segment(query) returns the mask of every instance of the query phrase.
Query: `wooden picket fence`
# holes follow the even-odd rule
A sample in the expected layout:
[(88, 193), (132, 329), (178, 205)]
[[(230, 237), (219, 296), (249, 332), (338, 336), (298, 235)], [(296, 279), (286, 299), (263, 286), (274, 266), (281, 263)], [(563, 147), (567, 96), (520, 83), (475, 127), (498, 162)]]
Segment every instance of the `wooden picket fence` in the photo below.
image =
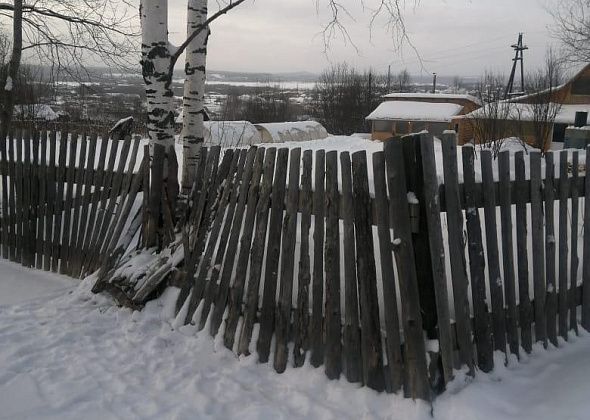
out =
[[(142, 177), (133, 175), (140, 141), (129, 137), (122, 140), (80, 132), (23, 130), (17, 129), (0, 142), (1, 221), (0, 246), (2, 257), (28, 266), (78, 277), (93, 273), (117, 244), (120, 231), (128, 224), (133, 203), (140, 188)], [(141, 163), (147, 167), (148, 160)]]

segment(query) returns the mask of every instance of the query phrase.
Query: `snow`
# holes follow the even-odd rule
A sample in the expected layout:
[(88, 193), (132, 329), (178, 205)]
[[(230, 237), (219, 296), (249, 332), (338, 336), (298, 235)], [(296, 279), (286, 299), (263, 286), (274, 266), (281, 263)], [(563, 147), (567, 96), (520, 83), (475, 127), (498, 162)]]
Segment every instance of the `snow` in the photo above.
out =
[[(506, 119), (512, 120), (529, 121), (535, 121), (533, 105), (520, 103), (502, 102), (497, 112), (490, 111), (489, 108), (492, 105), (486, 105), (462, 117), (468, 118), (484, 118), (487, 116), (495, 114), (502, 116), (506, 115)], [(576, 105), (572, 104), (566, 104), (561, 106), (555, 118), (555, 123), (568, 124), (575, 124), (575, 112), (586, 112), (590, 113), (590, 104), (580, 104)]]
[(15, 105), (15, 116), (23, 116), (26, 118), (31, 118), (43, 120), (50, 121), (56, 120), (59, 116), (49, 105), (45, 104), (26, 104), (22, 105)]
[[(432, 405), (362, 388), (342, 380), (327, 381), (322, 368), (288, 368), (284, 374), (276, 374), (270, 364), (258, 365), (255, 356), (238, 358), (206, 333), (198, 333), (190, 326), (173, 329), (169, 318), (170, 302), (174, 302), (178, 289), (171, 289), (160, 299), (152, 302), (140, 313), (116, 307), (109, 298), (89, 292), (94, 279), (89, 278), (74, 286), (72, 281), (56, 275), (30, 270), (0, 259), (0, 296), (11, 296), (11, 301), (4, 300), (0, 307), (0, 418), (69, 419), (142, 419), (146, 418), (273, 419), (340, 419), (489, 420), (503, 418), (529, 420), (586, 419), (589, 411), (590, 335), (582, 331), (581, 337), (571, 337), (568, 343), (560, 342), (560, 348), (535, 346), (530, 357), (522, 353), (520, 363), (510, 357), (508, 367), (504, 367), (504, 354), (496, 353), (495, 371), (490, 374), (477, 373), (475, 378), (467, 377), (464, 371), (455, 371), (456, 378)], [(12, 293), (16, 281), (31, 293), (26, 296)], [(428, 349), (436, 350), (438, 342), (428, 341)]]
[(328, 132), (321, 124), (315, 121), (296, 121), (298, 122), (265, 123), (255, 124), (256, 128), (260, 131), (262, 138), (262, 142), (271, 142), (276, 143), (290, 141), (305, 141), (320, 140), (328, 137)]
[(5, 85), (4, 90), (8, 92), (12, 91), (13, 87), (13, 81), (11, 77), (9, 75), (6, 80), (6, 84)]
[(464, 106), (452, 103), (433, 103), (413, 101), (387, 101), (382, 103), (365, 119), (370, 120), (403, 120), (420, 121), (443, 122), (449, 122), (455, 116), (459, 115)]
[(383, 96), (383, 98), (404, 99), (426, 99), (434, 101), (439, 100), (468, 100), (477, 104), (481, 106), (481, 101), (477, 98), (471, 95), (465, 94), (457, 94), (435, 93), (392, 93)]

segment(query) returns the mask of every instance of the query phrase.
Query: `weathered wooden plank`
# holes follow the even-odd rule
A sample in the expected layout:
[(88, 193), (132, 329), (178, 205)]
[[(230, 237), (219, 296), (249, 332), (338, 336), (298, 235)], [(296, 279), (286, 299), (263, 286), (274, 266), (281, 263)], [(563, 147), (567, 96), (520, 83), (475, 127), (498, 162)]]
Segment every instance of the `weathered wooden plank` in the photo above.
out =
[(8, 177), (8, 202), (10, 222), (9, 237), (9, 253), (8, 257), (11, 261), (15, 261), (16, 253), (16, 235), (17, 231), (16, 226), (16, 214), (15, 191), (16, 184), (15, 183), (15, 168), (14, 157), (15, 153), (14, 148), (14, 134), (12, 131), (8, 133), (7, 146), (7, 151)]
[(274, 182), (272, 190), (271, 203), (271, 211), (268, 229), (268, 240), (266, 246), (266, 260), (262, 302), (260, 317), (260, 327), (259, 336), (257, 342), (257, 351), (260, 362), (264, 363), (268, 361), (270, 351), (271, 339), (273, 334), (275, 323), (276, 298), (277, 282), (281, 244), (281, 230), (283, 218), (287, 168), (288, 160), (288, 148), (282, 148), (278, 150), (275, 169)]
[(423, 188), (425, 214), (427, 219), (432, 270), (437, 312), (438, 336), (445, 384), (453, 379), (453, 343), (450, 325), (449, 297), (447, 287), (447, 275), (445, 265), (445, 260), (440, 208), (439, 204), (438, 181), (434, 148), (434, 143), (429, 136), (421, 136), (421, 149), (424, 189)]
[[(215, 300), (215, 305), (211, 315), (210, 334), (215, 337), (222, 322), (222, 318), (226, 307), (232, 275), (235, 264), (246, 204), (248, 197), (248, 192), (252, 178), (257, 148), (252, 146), (248, 151), (244, 150), (241, 152), (236, 179), (228, 213), (228, 219), (232, 219), (231, 223), (227, 220), (226, 222), (220, 243), (227, 243), (224, 246), (224, 251), (221, 255), (223, 262), (219, 286)], [(215, 264), (215, 267), (221, 264), (221, 260), (216, 258), (220, 262)]]
[(15, 185), (14, 189), (15, 193), (15, 219), (16, 229), (15, 252), (15, 262), (23, 262), (23, 239), (25, 235), (23, 228), (24, 193), (23, 188), (23, 135), (22, 130), (17, 130), (15, 133), (16, 154), (15, 155)]
[(494, 368), (493, 353), (493, 348), (490, 331), (489, 318), (486, 301), (485, 272), (485, 263), (479, 211), (475, 206), (474, 194), (475, 176), (474, 163), (475, 155), (473, 147), (464, 146), (462, 150), (465, 200), (466, 208), (466, 225), (467, 229), (469, 262), (473, 308), (475, 323), (474, 327), (478, 366), (483, 372), (489, 372)]
[(263, 177), (261, 183), (259, 197), (256, 210), (256, 226), (251, 249), (250, 266), (250, 273), (246, 295), (243, 324), (238, 345), (238, 354), (250, 354), (249, 347), (256, 315), (258, 310), (259, 290), (266, 239), (269, 208), (273, 183), (273, 175), (275, 166), (276, 148), (269, 148), (266, 152), (263, 171)]
[[(582, 312), (581, 322), (582, 326), (586, 331), (590, 331), (590, 229), (585, 228), (583, 236), (583, 260), (582, 273), (583, 277)], [(590, 220), (590, 177), (587, 173), (584, 180), (585, 197), (584, 202), (584, 220)], [(590, 146), (587, 146), (586, 151), (585, 167), (590, 169)]]
[(212, 225), (207, 245), (196, 277), (195, 286), (193, 293), (199, 296), (203, 295), (203, 303), (198, 329), (203, 329), (207, 320), (210, 310), (210, 306), (213, 300), (214, 287), (216, 285), (210, 275), (214, 253), (217, 248), (218, 241), (226, 211), (229, 202), (236, 171), (238, 167), (239, 156), (239, 152), (233, 152), (231, 155), (231, 163), (223, 184), (223, 189), (215, 205), (215, 209), (211, 211)]
[[(289, 161), (289, 173), (285, 215), (283, 223), (282, 244), (280, 275), (279, 299), (277, 303), (275, 335), (276, 341), (274, 367), (277, 372), (282, 373), (286, 368), (288, 357), (288, 350), (287, 343), (290, 337), (293, 285), (295, 262), (295, 250), (297, 235), (297, 222), (298, 216), (297, 212), (299, 197), (299, 187), (301, 152), (300, 148), (291, 149)], [(338, 329), (340, 326), (340, 318), (338, 318)], [(337, 193), (337, 178), (336, 180), (336, 195)], [(335, 223), (338, 224), (337, 214)], [(338, 292), (337, 299), (341, 296)]]
[(402, 310), (402, 322), (405, 339), (404, 343), (406, 364), (406, 393), (412, 397), (429, 401), (432, 397), (427, 371), (425, 344), (424, 340), (416, 266), (414, 257), (407, 191), (406, 174), (402, 152), (402, 141), (397, 138), (386, 142), (384, 148), (387, 170), (387, 184), (388, 184), (394, 234), (394, 249), (399, 277), (400, 299)]
[(463, 226), (462, 207), (459, 194), (458, 181), (457, 156), (456, 135), (444, 134), (442, 142), (445, 195), (447, 202), (446, 210), (447, 214), (449, 253), (453, 290), (455, 317), (457, 328), (457, 339), (461, 363), (466, 363), (472, 375), (474, 364), (472, 342), (472, 335), (469, 308), (468, 291), (465, 255), (465, 245), (463, 237)]
[(377, 152), (372, 155), (375, 198), (375, 206), (378, 222), (379, 255), (381, 268), (385, 330), (385, 346), (387, 357), (387, 366), (385, 383), (388, 392), (398, 392), (403, 385), (404, 377), (404, 369), (401, 342), (397, 299), (393, 261), (391, 232), (390, 227), (390, 212), (387, 197), (387, 193), (384, 156), (383, 152)]
[(500, 269), (497, 227), (496, 204), (492, 164), (492, 155), (491, 150), (481, 150), (481, 157), (482, 181), (483, 188), (486, 240), (487, 264), (492, 311), (492, 326), (494, 345), (494, 349), (506, 353), (506, 336), (505, 313), (502, 280)]
[(310, 329), (310, 345), (311, 355), (310, 362), (312, 366), (317, 367), (321, 365), (324, 361), (323, 324), (324, 267), (323, 262), (324, 236), (324, 230), (325, 224), (324, 219), (325, 211), (324, 207), (325, 181), (325, 150), (317, 150), (315, 158), (315, 171), (313, 201), (313, 212), (314, 216), (313, 239), (314, 243), (313, 250), (312, 293), (312, 311)]
[[(64, 195), (65, 177), (65, 173), (68, 145), (68, 133), (64, 131), (60, 132), (58, 165), (56, 172), (56, 181), (57, 185), (56, 190), (55, 214), (53, 234), (52, 271), (57, 272), (59, 268), (61, 252), (62, 236), (62, 226)], [(63, 264), (63, 259), (60, 263)]]
[(53, 264), (52, 259), (53, 253), (53, 249), (52, 245), (54, 233), (54, 224), (56, 189), (56, 184), (55, 180), (56, 176), (56, 163), (55, 165), (57, 143), (56, 136), (56, 132), (52, 131), (49, 135), (49, 157), (47, 171), (47, 182), (46, 187), (47, 207), (45, 217), (45, 232), (44, 255), (44, 264), (43, 269), (49, 272)]
[(500, 190), (499, 198), (501, 221), (501, 232), (503, 263), (503, 272), (505, 300), (507, 306), (506, 319), (508, 343), (511, 353), (519, 355), (518, 317), (516, 309), (516, 298), (513, 245), (513, 230), (511, 200), (512, 193), (510, 181), (510, 155), (508, 151), (499, 152), (498, 161), (498, 169), (501, 189)]
[(378, 299), (376, 283), (376, 269), (375, 265), (372, 227), (369, 221), (368, 203), (370, 197), (367, 172), (367, 159), (365, 151), (359, 151), (352, 154), (352, 170), (357, 262), (357, 273), (360, 307), (362, 356), (363, 370), (363, 384), (377, 390), (384, 390), (384, 384), (382, 357), (382, 347), (381, 343)]
[[(61, 261), (60, 272), (62, 274), (70, 273), (70, 255), (73, 250), (74, 245), (71, 240), (71, 236), (75, 235), (77, 218), (77, 214), (76, 209), (77, 205), (75, 196), (80, 193), (80, 185), (75, 178), (75, 171), (68, 171), (67, 176), (67, 185), (64, 204), (63, 231), (61, 253), (60, 257)], [(84, 162), (86, 151), (86, 141), (84, 136), (74, 132), (71, 136), (69, 152), (69, 168), (74, 168), (76, 165), (76, 159), (78, 156), (78, 168), (84, 167)], [(78, 153), (78, 144), (80, 144), (80, 149)], [(72, 224), (75, 226), (71, 229)], [(73, 219), (72, 223), (72, 215), (74, 215)]]
[(39, 197), (39, 192), (38, 169), (39, 164), (38, 160), (39, 152), (39, 136), (37, 130), (32, 130), (30, 135), (31, 147), (30, 174), (31, 195), (31, 200), (30, 204), (31, 212), (30, 226), (31, 232), (31, 266), (37, 268), (37, 248), (41, 246), (38, 240), (38, 219), (39, 207), (38, 203)]
[(571, 225), (570, 260), (570, 286), (568, 298), (570, 315), (569, 328), (578, 336), (577, 306), (576, 302), (578, 301), (576, 294), (577, 290), (577, 281), (579, 264), (578, 253), (579, 207), (578, 179), (579, 177), (579, 153), (575, 150), (572, 154), (572, 170), (571, 197)]
[(38, 199), (37, 204), (38, 208), (37, 243), (37, 247), (36, 251), (37, 255), (37, 260), (36, 269), (42, 269), (44, 264), (44, 251), (43, 247), (45, 228), (46, 200), (47, 164), (47, 131), (43, 130), (38, 138), (37, 144), (38, 152), (41, 153), (37, 156), (38, 162), (38, 171), (36, 177), (38, 184)]
[(559, 261), (558, 267), (559, 279), (558, 297), (559, 301), (559, 335), (567, 341), (568, 337), (568, 236), (568, 208), (567, 189), (568, 185), (567, 181), (568, 177), (568, 152), (564, 150), (559, 153), (560, 161), (560, 167), (559, 184), (560, 188), (559, 197)]
[(31, 252), (34, 244), (33, 237), (31, 229), (32, 225), (32, 217), (31, 206), (32, 202), (31, 179), (31, 134), (29, 130), (22, 130), (23, 157), (22, 158), (22, 183), (23, 227), (23, 231), (22, 264), (27, 267), (34, 266), (34, 256)]
[(554, 157), (553, 152), (547, 152), (545, 156), (546, 169), (546, 173), (544, 185), (545, 211), (545, 244), (546, 266), (546, 289), (547, 293), (546, 300), (546, 315), (547, 335), (550, 342), (557, 347), (557, 334), (556, 325), (557, 305), (556, 284), (555, 280), (556, 272), (555, 251), (554, 212)]
[(529, 271), (528, 267), (527, 230), (528, 223), (526, 197), (530, 183), (526, 181), (524, 152), (518, 152), (515, 154), (516, 196), (516, 223), (517, 245), (517, 256), (519, 299), (519, 322), (521, 337), (521, 344), (527, 354), (532, 351), (532, 335), (531, 326), (532, 318), (529, 291)]
[[(2, 258), (8, 259), (10, 254), (9, 249), (9, 229), (12, 224), (11, 219), (11, 215), (9, 211), (8, 199), (9, 195), (9, 177), (8, 173), (2, 173), (1, 176), (2, 198), (2, 217), (1, 221), (2, 227)], [(2, 162), (8, 162), (8, 152), (7, 154), (8, 146), (8, 134), (2, 129), (0, 141), (0, 158)]]
[(162, 201), (162, 188), (164, 177), (164, 168), (166, 149), (161, 145), (154, 145), (153, 150), (153, 155), (151, 172), (149, 202), (149, 217), (146, 242), (148, 247), (157, 246), (159, 220)]
[[(265, 148), (259, 148), (256, 153), (250, 186), (247, 190), (248, 194), (246, 209), (243, 225), (243, 230), (239, 239), (240, 243), (239, 255), (236, 265), (236, 273), (234, 282), (230, 290), (228, 306), (228, 315), (226, 322), (224, 336), (224, 345), (232, 351), (234, 345), (237, 326), (242, 312), (242, 302), (246, 279), (248, 263), (251, 248), (258, 197), (261, 185), (260, 182), (263, 169), (263, 162), (267, 162), (267, 166), (271, 165), (270, 161), (265, 159)], [(274, 166), (274, 150), (272, 158)]]
[[(312, 200), (312, 171), (313, 155), (311, 150), (306, 150), (303, 154), (303, 169), (301, 179), (301, 189), (300, 193), (301, 211), (300, 240), (300, 256), (299, 261), (298, 284), (297, 307), (294, 316), (294, 347), (293, 351), (295, 367), (303, 366), (308, 346), (309, 318), (310, 318), (309, 306), (309, 289), (311, 278), (311, 270), (309, 246), (309, 233), (311, 226)], [(349, 164), (349, 175), (350, 173), (350, 162)]]
[(546, 293), (545, 280), (545, 264), (543, 228), (544, 224), (543, 219), (543, 211), (541, 193), (542, 186), (541, 163), (541, 154), (533, 151), (530, 155), (530, 175), (531, 205), (531, 227), (532, 249), (534, 296), (536, 304), (534, 305), (535, 321), (535, 339), (547, 345), (545, 306)]

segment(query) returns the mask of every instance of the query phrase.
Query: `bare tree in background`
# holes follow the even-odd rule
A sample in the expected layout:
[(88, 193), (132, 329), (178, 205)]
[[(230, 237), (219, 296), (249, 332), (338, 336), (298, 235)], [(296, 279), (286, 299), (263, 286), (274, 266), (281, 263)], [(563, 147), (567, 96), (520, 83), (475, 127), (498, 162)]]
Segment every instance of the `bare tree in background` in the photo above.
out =
[[(11, 3), (0, 3), (0, 17), (12, 20), (12, 52), (5, 79), (1, 81), (5, 92), (10, 92), (17, 77), (22, 57), (32, 57), (44, 64), (50, 65), (53, 73), (64, 72), (72, 77), (79, 78), (88, 73), (88, 63), (101, 62), (110, 67), (130, 67), (134, 61), (133, 55), (137, 48), (133, 35), (137, 34), (135, 27), (135, 16), (129, 13), (127, 0), (40, 0), (30, 1), (16, 0)], [(3, 130), (8, 130), (12, 116), (13, 94), (4, 94), (0, 122)]]
[(555, 23), (552, 29), (553, 35), (562, 42), (567, 51), (568, 59), (573, 62), (582, 63), (586, 63), (590, 62), (590, 0), (560, 0), (558, 6), (550, 10)]
[(534, 147), (539, 148), (544, 154), (551, 141), (551, 136), (553, 132), (554, 122), (562, 107), (561, 101), (556, 97), (560, 92), (556, 89), (562, 81), (562, 63), (553, 51), (549, 49), (545, 59), (544, 68), (538, 70), (527, 77), (528, 83), (526, 90), (531, 93), (526, 105), (527, 119), (531, 125), (533, 134)]
[(396, 77), (395, 83), (395, 87), (397, 91), (402, 93), (406, 92), (410, 92), (411, 90), (410, 83), (411, 85), (411, 77), (407, 69), (404, 69), (398, 73)]

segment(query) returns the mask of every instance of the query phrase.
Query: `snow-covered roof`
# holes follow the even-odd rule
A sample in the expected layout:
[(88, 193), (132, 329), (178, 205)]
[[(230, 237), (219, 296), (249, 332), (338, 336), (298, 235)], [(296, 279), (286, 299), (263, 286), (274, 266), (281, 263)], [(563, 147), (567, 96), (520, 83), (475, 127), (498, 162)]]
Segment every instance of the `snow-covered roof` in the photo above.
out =
[[(501, 102), (500, 106), (509, 108), (498, 111), (496, 115), (507, 115), (506, 119), (512, 120), (529, 121), (534, 121), (535, 119), (533, 113), (535, 105), (520, 103)], [(566, 104), (562, 106), (557, 114), (554, 122), (564, 124), (573, 124), (575, 121), (575, 116), (576, 112), (588, 112), (590, 115), (590, 104), (582, 104), (578, 105)], [(481, 118), (494, 113), (489, 112), (490, 103), (464, 116), (466, 118)]]
[(328, 132), (321, 124), (315, 121), (299, 121), (297, 122), (267, 123), (255, 124), (256, 128), (260, 131), (263, 141), (268, 142), (308, 141), (322, 139), (328, 137)]
[(215, 145), (219, 145), (225, 147), (231, 147), (258, 144), (262, 142), (260, 134), (254, 125), (247, 121), (204, 121), (205, 135), (205, 139), (204, 144), (208, 146)]
[(370, 115), (365, 118), (368, 120), (396, 120), (419, 121), (444, 122), (449, 122), (453, 117), (458, 115), (462, 111), (463, 106), (452, 103), (438, 103), (411, 101), (385, 101), (378, 106)]
[(59, 116), (49, 105), (45, 104), (27, 104), (23, 105), (19, 105), (15, 106), (15, 115), (26, 118), (31, 118), (41, 120), (51, 121), (56, 120)]
[(477, 104), (481, 105), (481, 101), (477, 98), (471, 95), (467, 94), (459, 94), (437, 93), (391, 93), (383, 96), (383, 98), (412, 99), (451, 100), (468, 100)]

